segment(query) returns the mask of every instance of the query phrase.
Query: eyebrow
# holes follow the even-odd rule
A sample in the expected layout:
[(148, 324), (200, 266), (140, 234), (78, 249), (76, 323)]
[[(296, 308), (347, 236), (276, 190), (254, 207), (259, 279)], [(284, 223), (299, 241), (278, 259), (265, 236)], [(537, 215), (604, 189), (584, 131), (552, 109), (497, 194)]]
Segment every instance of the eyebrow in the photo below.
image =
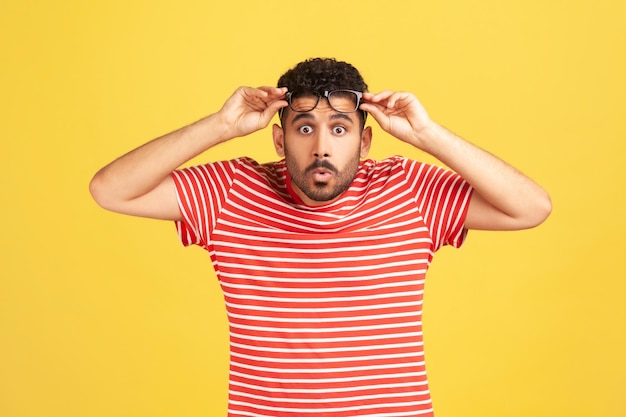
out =
[[(298, 113), (293, 119), (291, 123), (295, 123), (299, 120), (304, 119), (314, 120), (316, 118), (309, 112), (305, 112), (301, 113)], [(345, 120), (354, 125), (354, 121), (345, 113), (335, 113), (330, 116), (330, 120), (341, 119)]]

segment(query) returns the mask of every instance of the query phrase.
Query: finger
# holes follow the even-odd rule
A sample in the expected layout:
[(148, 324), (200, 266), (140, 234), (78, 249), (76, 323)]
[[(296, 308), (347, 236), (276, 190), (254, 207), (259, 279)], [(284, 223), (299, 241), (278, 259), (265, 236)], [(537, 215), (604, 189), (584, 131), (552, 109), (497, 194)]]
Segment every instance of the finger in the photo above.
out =
[(241, 86), (243, 87), (239, 87), (237, 91), (245, 97), (265, 97), (269, 94), (267, 92), (260, 88), (251, 87), (247, 86)]
[(402, 107), (402, 105), (408, 100), (409, 102), (412, 97), (410, 93), (404, 92), (394, 92), (387, 97), (386, 106), (391, 109), (398, 107)]
[(285, 107), (289, 104), (286, 100), (278, 99), (280, 100), (275, 100), (268, 104), (268, 106), (267, 111), (271, 112), (272, 114), (276, 112), (280, 109)]
[(371, 102), (377, 103), (388, 99), (394, 92), (390, 90), (385, 91), (374, 94), (372, 93), (365, 93), (364, 92), (363, 97), (366, 101)]
[(261, 111), (259, 116), (261, 123), (264, 127), (268, 125), (271, 120), (278, 111), (279, 109), (284, 107), (288, 105), (285, 100), (276, 100), (271, 102)]
[(266, 92), (268, 97), (275, 98), (283, 98), (287, 91), (287, 87), (276, 87), (266, 86), (262, 86), (257, 88), (260, 90)]
[(397, 93), (392, 99), (393, 103), (393, 107), (397, 108), (401, 108), (413, 105), (414, 104), (420, 104), (416, 97), (412, 93), (404, 91)]
[(248, 87), (241, 87), (237, 90), (239, 94), (246, 106), (251, 110), (260, 112), (264, 112), (272, 103), (281, 98), (280, 90), (273, 87), (262, 87), (258, 88)]
[(378, 104), (370, 103), (364, 103), (359, 107), (363, 110), (369, 113), (374, 120), (385, 130), (388, 128), (389, 122), (389, 118), (385, 111), (386, 107)]
[(404, 92), (397, 92), (388, 90), (379, 93), (367, 96), (366, 103), (376, 104), (380, 106), (382, 111), (387, 110), (395, 110), (404, 106), (406, 98), (411, 97), (410, 93)]
[(362, 102), (358, 108), (369, 113), (377, 113), (383, 112), (386, 107), (383, 105), (371, 102)]
[[(250, 97), (249, 103), (257, 110), (262, 111), (271, 106), (275, 109), (274, 112), (279, 108), (287, 105), (287, 102), (284, 100), (287, 89), (267, 86), (263, 86), (255, 89), (255, 95)], [(278, 105), (274, 105), (275, 101), (279, 103)]]

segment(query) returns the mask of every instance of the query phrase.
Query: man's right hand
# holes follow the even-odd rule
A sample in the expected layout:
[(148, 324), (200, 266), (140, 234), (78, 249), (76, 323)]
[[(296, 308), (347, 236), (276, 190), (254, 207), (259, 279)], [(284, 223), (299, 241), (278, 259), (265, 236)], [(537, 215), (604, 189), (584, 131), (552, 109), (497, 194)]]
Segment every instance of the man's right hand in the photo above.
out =
[(244, 136), (267, 127), (275, 113), (281, 108), (287, 106), (287, 102), (284, 98), (288, 88), (280, 88), (263, 86), (258, 88), (246, 87), (239, 87), (229, 99), (225, 103), (219, 112), (216, 114), (224, 127), (223, 140), (228, 140), (232, 138)]
[(225, 103), (220, 110), (196, 122), (151, 141), (118, 158), (98, 171), (90, 183), (90, 190), (95, 201), (105, 209), (125, 214), (161, 219), (180, 220), (180, 215), (173, 181), (170, 176), (171, 172), (209, 148), (233, 138), (247, 135), (267, 126), (277, 110), (288, 104), (284, 99), (286, 88), (263, 87), (258, 88), (240, 87)]

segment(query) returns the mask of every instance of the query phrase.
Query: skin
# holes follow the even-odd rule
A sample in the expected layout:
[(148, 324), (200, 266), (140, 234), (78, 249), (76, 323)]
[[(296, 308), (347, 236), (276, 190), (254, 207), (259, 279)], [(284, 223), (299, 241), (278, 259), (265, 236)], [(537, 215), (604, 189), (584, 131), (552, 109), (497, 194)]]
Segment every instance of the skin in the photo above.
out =
[(287, 109), (282, 128), (276, 125), (273, 126), (273, 137), (277, 156), (285, 158), (288, 171), (291, 177), (293, 190), (305, 204), (312, 206), (324, 205), (336, 201), (352, 182), (357, 172), (360, 158), (365, 158), (369, 152), (371, 141), (371, 128), (360, 129), (360, 120), (356, 113), (338, 113), (329, 106), (326, 100), (321, 100), (318, 106), (312, 111), (305, 113), (295, 113)]
[[(90, 190), (95, 201), (104, 208), (124, 214), (161, 219), (181, 220), (174, 185), (169, 173), (186, 162), (218, 144), (265, 128), (279, 109), (287, 105), (284, 88), (264, 87), (239, 87), (220, 110), (194, 123), (149, 142), (120, 157), (98, 171), (90, 183)], [(551, 212), (551, 200), (545, 190), (528, 177), (497, 157), (455, 135), (432, 120), (414, 95), (407, 92), (385, 91), (377, 94), (364, 93), (361, 109), (368, 112), (384, 131), (392, 136), (434, 156), (468, 181), (474, 189), (465, 224), (468, 229), (513, 230), (533, 227), (543, 222)], [(366, 157), (373, 137), (369, 126), (361, 132), (354, 113), (347, 119), (320, 102), (320, 106), (303, 118), (288, 114), (284, 130), (277, 125), (272, 128), (274, 143), (278, 156), (286, 158), (295, 191), (305, 204), (318, 205), (335, 201), (349, 178), (353, 177), (358, 157)], [(329, 162), (334, 169), (308, 169), (313, 163), (321, 160)], [(347, 130), (337, 129), (340, 124)]]
[(475, 188), (468, 210), (465, 226), (469, 229), (496, 230), (516, 230), (534, 227), (542, 223), (550, 215), (552, 207), (551, 200), (547, 192), (531, 179), (501, 159), (462, 139), (430, 119), (425, 109), (413, 94), (406, 92), (385, 91), (377, 94), (365, 93), (362, 109), (369, 112), (384, 130), (391, 135), (433, 156), (458, 173)]

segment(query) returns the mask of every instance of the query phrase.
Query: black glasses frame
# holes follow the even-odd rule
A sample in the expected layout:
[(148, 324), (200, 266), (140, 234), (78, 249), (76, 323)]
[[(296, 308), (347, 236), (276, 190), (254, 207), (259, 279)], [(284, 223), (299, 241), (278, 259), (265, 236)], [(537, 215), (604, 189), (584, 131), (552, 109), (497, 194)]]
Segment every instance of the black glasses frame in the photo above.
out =
[[(309, 112), (315, 109), (319, 104), (319, 102), (322, 97), (327, 99), (328, 102), (332, 109), (340, 113), (353, 113), (357, 111), (362, 111), (364, 118), (364, 122), (367, 115), (366, 111), (359, 110), (359, 106), (361, 102), (363, 93), (359, 91), (347, 89), (340, 89), (336, 90), (330, 90), (332, 91), (325, 90), (321, 96), (318, 92), (310, 91), (306, 91), (313, 96), (317, 97), (315, 104), (310, 109), (306, 110), (299, 110), (295, 109), (292, 105), (292, 97), (294, 93), (298, 93), (301, 91), (288, 91), (285, 95), (285, 99), (288, 103), (288, 107), (293, 111), (297, 113), (304, 113)], [(356, 98), (357, 98), (356, 102), (355, 109), (350, 111), (345, 111), (339, 110), (333, 106), (331, 101), (330, 96), (335, 93), (340, 93), (343, 92), (347, 92), (355, 94)], [(279, 110), (279, 116), (281, 119), (284, 112), (284, 108), (279, 109)]]

